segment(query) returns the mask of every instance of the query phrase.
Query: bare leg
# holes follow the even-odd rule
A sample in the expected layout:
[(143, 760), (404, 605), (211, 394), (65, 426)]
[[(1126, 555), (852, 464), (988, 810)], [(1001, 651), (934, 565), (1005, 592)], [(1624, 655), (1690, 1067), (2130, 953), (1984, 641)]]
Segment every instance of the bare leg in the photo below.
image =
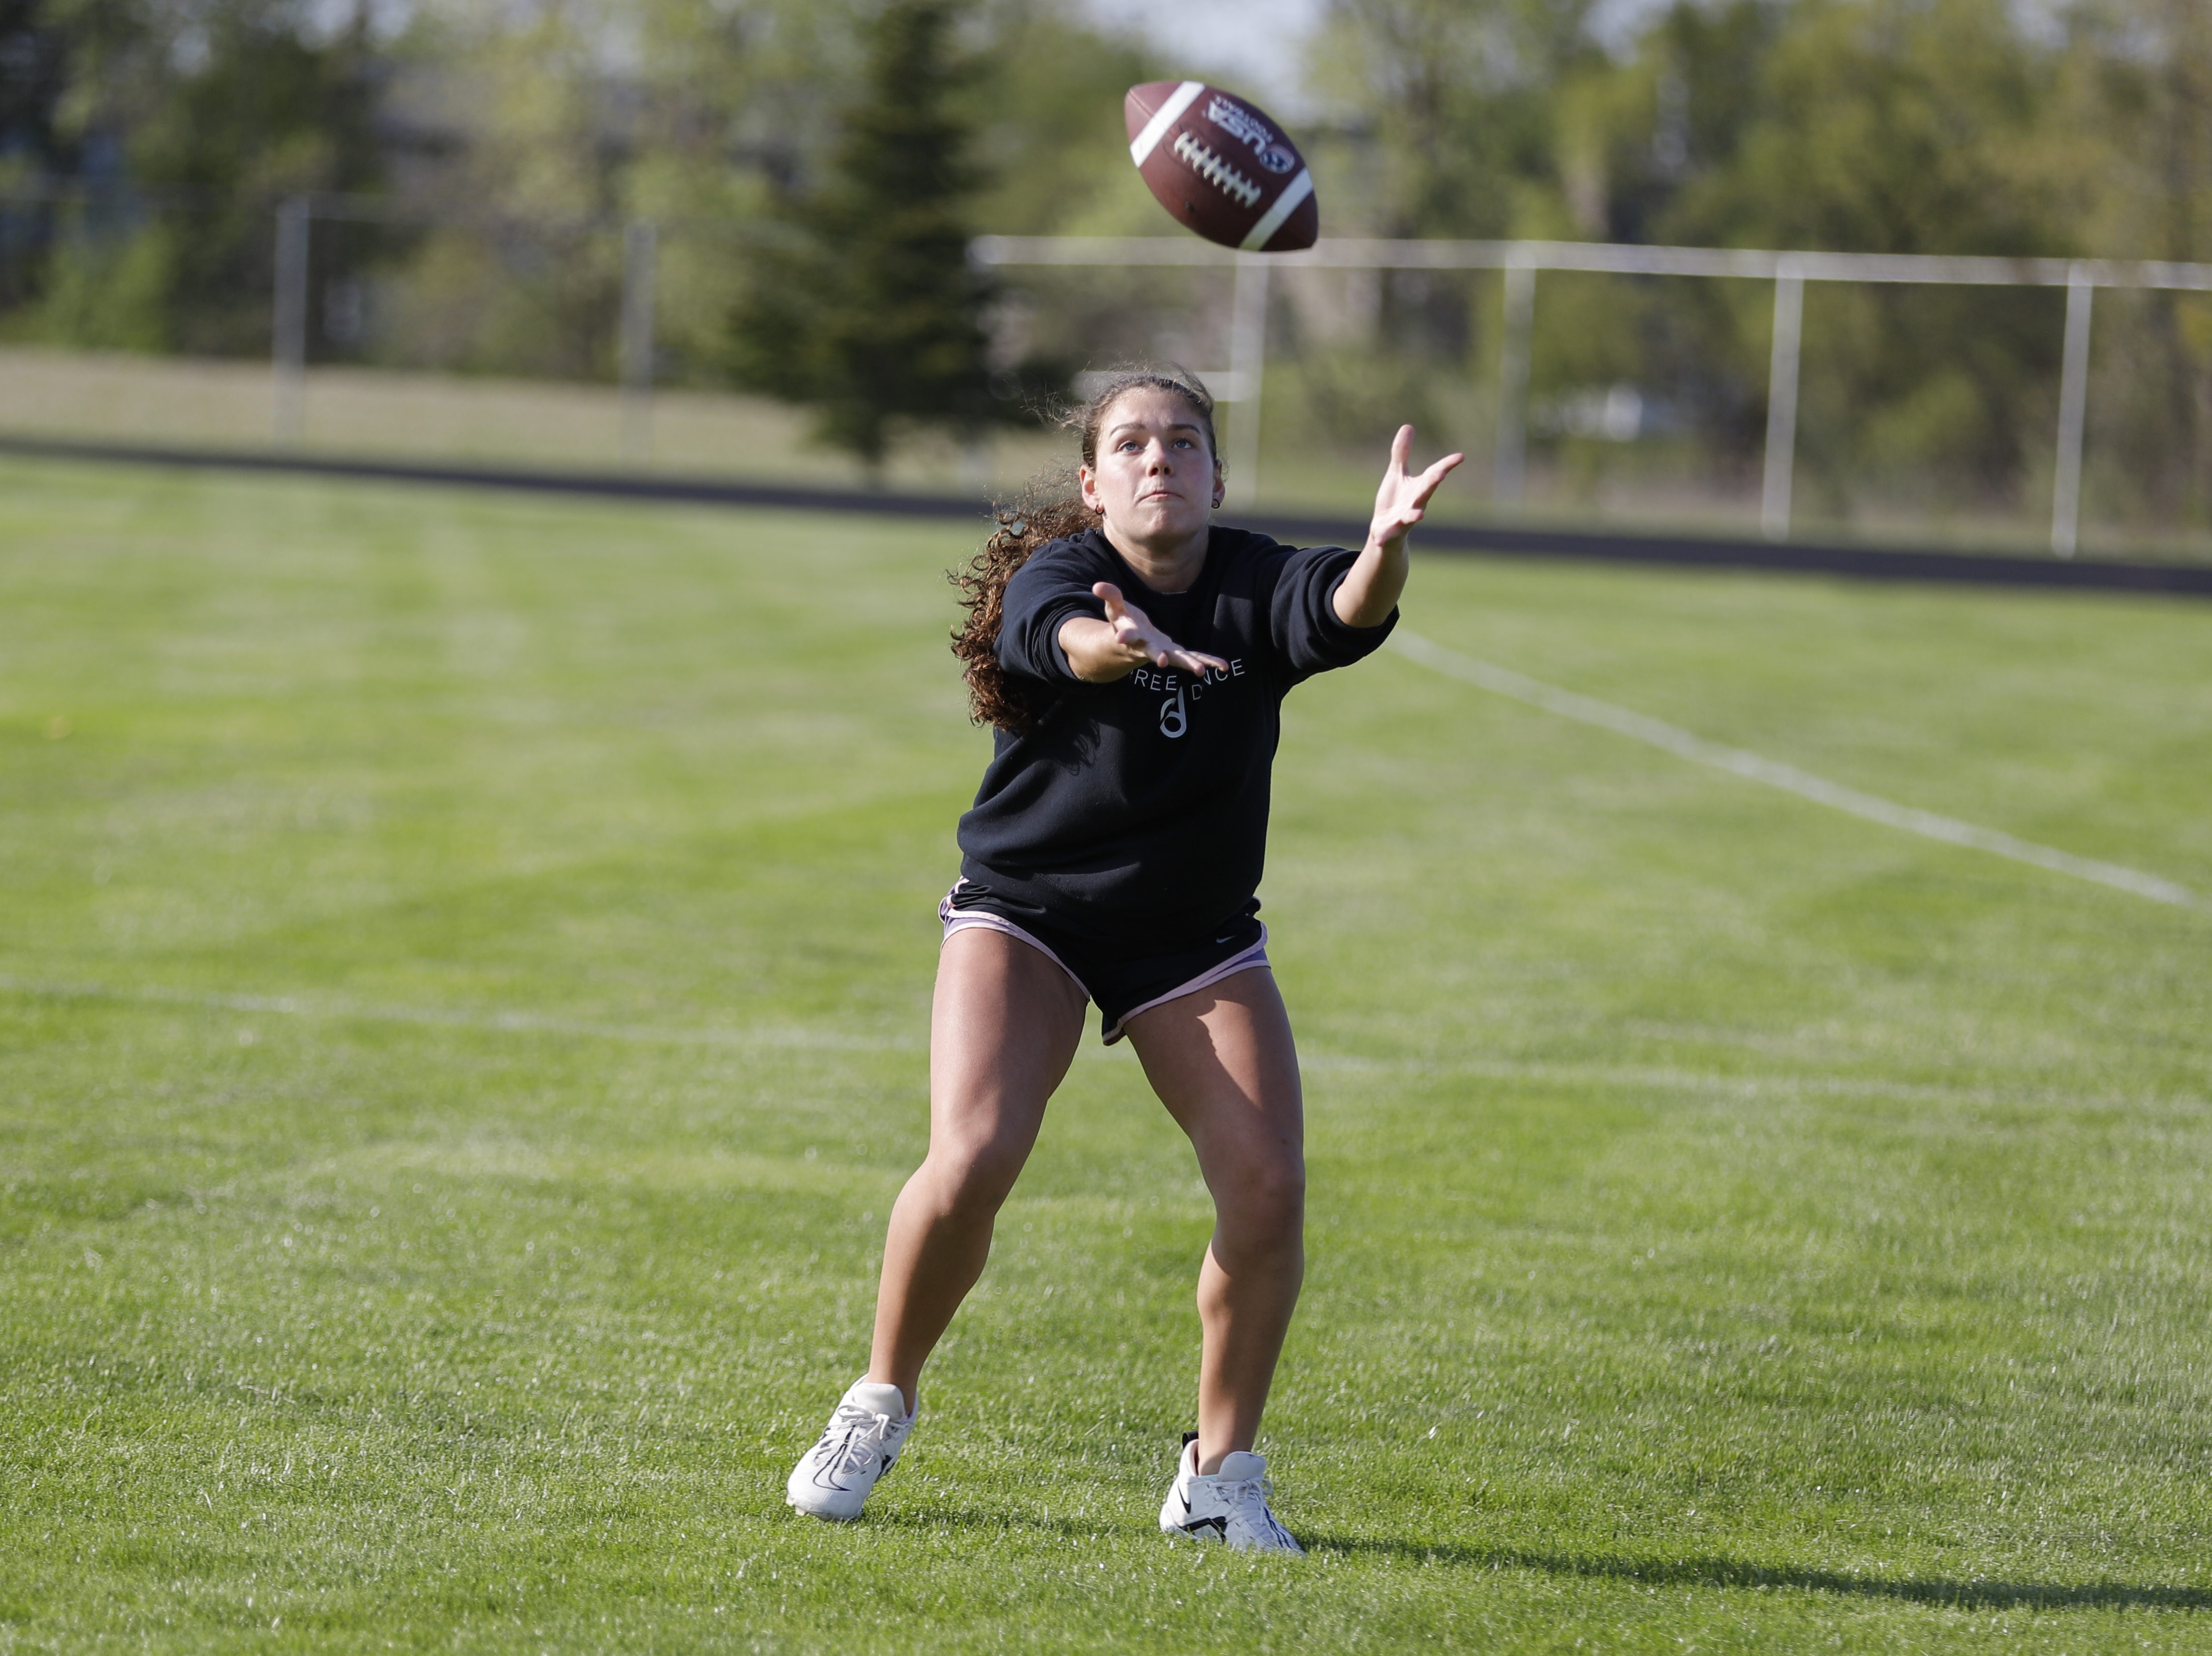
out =
[(1199, 1401), (1199, 1471), (1211, 1474), (1228, 1452), (1251, 1450), (1303, 1279), (1303, 1097), (1291, 1031), (1270, 971), (1256, 967), (1132, 1019), (1127, 1030), (1155, 1091), (1190, 1138), (1216, 1208), (1217, 1224), (1200, 1270), (1197, 1297), (1203, 1332)]
[(900, 1386), (910, 1410), (915, 1402), (921, 1370), (987, 1263), (995, 1217), (1034, 1145), (1049, 1097), (1066, 1074), (1082, 1034), (1085, 999), (1063, 971), (1036, 949), (1006, 935), (978, 928), (957, 931), (944, 942), (936, 983), (931, 1036), (931, 1134), (927, 1159), (902, 1188), (889, 1221), (868, 1379)]

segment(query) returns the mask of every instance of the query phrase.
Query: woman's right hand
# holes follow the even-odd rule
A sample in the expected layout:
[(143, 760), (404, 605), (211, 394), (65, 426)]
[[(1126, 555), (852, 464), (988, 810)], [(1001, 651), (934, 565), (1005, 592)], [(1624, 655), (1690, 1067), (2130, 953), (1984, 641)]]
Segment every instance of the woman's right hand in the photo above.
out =
[(1102, 684), (1119, 679), (1139, 666), (1154, 665), (1186, 671), (1196, 676), (1228, 670), (1223, 659), (1182, 647), (1163, 632), (1112, 583), (1098, 582), (1091, 589), (1105, 606), (1106, 619), (1077, 616), (1062, 624), (1057, 637), (1078, 679)]

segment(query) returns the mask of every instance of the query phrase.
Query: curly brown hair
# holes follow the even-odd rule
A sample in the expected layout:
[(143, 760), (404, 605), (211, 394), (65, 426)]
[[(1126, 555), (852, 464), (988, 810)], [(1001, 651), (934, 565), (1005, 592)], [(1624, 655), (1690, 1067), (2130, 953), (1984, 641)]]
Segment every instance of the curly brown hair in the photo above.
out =
[[(974, 721), (1021, 734), (1034, 728), (1039, 714), (1035, 685), (1006, 672), (996, 654), (1006, 583), (1036, 551), (1054, 541), (1073, 537), (1099, 525), (1100, 516), (1082, 502), (1075, 474), (1065, 466), (1048, 469), (1031, 480), (1014, 500), (994, 507), (997, 527), (969, 563), (947, 573), (968, 615), (950, 642), (952, 653), (962, 661)], [(1111, 405), (1129, 392), (1142, 389), (1161, 390), (1186, 400), (1196, 414), (1210, 455), (1218, 456), (1213, 399), (1196, 379), (1182, 372), (1132, 368), (1107, 374), (1085, 400), (1064, 412), (1056, 423), (1079, 434), (1082, 466), (1095, 469), (1098, 438)]]

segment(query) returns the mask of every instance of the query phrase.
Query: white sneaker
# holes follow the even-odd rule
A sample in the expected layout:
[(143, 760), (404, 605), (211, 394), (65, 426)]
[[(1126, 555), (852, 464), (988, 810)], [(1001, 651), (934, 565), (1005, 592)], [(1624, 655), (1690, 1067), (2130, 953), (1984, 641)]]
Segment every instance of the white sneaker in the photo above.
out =
[(1168, 1535), (1218, 1541), (1231, 1549), (1279, 1552), (1304, 1556), (1304, 1549), (1278, 1521), (1267, 1503), (1272, 1491), (1263, 1456), (1246, 1452), (1232, 1452), (1224, 1458), (1216, 1475), (1202, 1476), (1197, 1472), (1197, 1445), (1194, 1438), (1185, 1445), (1176, 1476), (1160, 1514), (1160, 1528)]
[(907, 1410), (904, 1396), (896, 1385), (869, 1382), (864, 1379), (854, 1384), (841, 1400), (817, 1443), (799, 1461), (787, 1482), (787, 1502), (801, 1512), (823, 1519), (847, 1520), (856, 1519), (877, 1481), (891, 1469), (915, 1426), (916, 1415)]

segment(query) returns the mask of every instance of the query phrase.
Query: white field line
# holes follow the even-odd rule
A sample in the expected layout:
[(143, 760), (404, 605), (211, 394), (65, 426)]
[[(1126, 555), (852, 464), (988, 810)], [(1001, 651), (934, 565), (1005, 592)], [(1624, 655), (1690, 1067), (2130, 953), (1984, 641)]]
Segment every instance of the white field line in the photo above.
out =
[[(0, 994), (33, 999), (80, 1000), (325, 1020), (387, 1022), (638, 1044), (922, 1054), (926, 1045), (920, 1038), (870, 1037), (791, 1026), (748, 1030), (592, 1022), (513, 1010), (477, 1011), (356, 1002), (337, 997), (286, 995), (210, 994), (166, 987), (49, 983), (0, 975)], [(2107, 1098), (2068, 1093), (1959, 1087), (1833, 1075), (1762, 1075), (1686, 1070), (1665, 1066), (1618, 1066), (1508, 1058), (1382, 1058), (1310, 1051), (1301, 1054), (1301, 1068), (1309, 1073), (1450, 1077), (1606, 1087), (1723, 1096), (1744, 1099), (1832, 1097), (1979, 1105), (2045, 1101), (2132, 1107), (2206, 1108), (2209, 1101), (2184, 1096)], [(1087, 1043), (1078, 1053), (1079, 1062), (1129, 1062), (1135, 1056), (1126, 1044), (1110, 1048)]]
[(2165, 904), (2203, 910), (2211, 906), (2183, 886), (2133, 868), (2080, 856), (1952, 818), (1882, 799), (1750, 752), (1715, 743), (1658, 719), (1547, 684), (1450, 649), (1401, 628), (1389, 641), (1401, 654), (1440, 673), (1544, 710), (1642, 741), (1686, 759), (1770, 786), (1875, 823), (2087, 880)]

